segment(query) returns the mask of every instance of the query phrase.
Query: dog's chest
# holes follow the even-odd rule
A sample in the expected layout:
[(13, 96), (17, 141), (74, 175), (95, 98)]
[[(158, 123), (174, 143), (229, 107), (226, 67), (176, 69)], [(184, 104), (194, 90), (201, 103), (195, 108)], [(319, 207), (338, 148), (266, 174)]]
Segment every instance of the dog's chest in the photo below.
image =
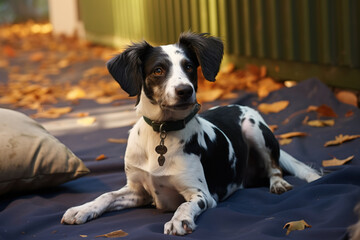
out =
[(126, 172), (128, 180), (141, 186), (145, 189), (147, 193), (151, 195), (157, 208), (171, 211), (176, 209), (184, 200), (184, 199), (180, 193), (182, 189), (181, 177), (187, 174), (186, 169), (189, 167), (187, 163), (188, 159), (184, 158), (179, 137), (169, 134), (165, 139), (164, 143), (168, 150), (165, 155), (165, 162), (163, 166), (160, 166), (157, 159), (160, 155), (155, 151), (156, 146), (160, 144), (160, 136), (151, 129), (144, 128), (142, 124), (136, 124), (133, 128), (130, 133), (128, 144), (125, 157)]

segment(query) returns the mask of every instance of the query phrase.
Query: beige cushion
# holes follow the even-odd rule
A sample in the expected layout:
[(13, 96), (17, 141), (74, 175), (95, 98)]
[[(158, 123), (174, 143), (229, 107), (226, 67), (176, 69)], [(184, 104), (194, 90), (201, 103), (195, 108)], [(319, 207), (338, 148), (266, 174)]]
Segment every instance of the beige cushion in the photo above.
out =
[(89, 171), (80, 159), (75, 156), (66, 146), (61, 143), (44, 129), (40, 124), (21, 113), (14, 111), (0, 108), (0, 195), (10, 192), (23, 192), (46, 187), (50, 187), (58, 185), (67, 181), (75, 179), (89, 173)]

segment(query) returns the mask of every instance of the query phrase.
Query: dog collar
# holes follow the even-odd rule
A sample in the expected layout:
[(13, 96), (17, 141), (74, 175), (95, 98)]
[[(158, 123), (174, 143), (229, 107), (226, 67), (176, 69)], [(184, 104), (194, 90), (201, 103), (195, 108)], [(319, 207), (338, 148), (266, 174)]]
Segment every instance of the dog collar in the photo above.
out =
[(197, 114), (200, 109), (201, 105), (196, 103), (193, 110), (192, 111), (185, 119), (176, 121), (169, 121), (159, 122), (153, 121), (147, 117), (143, 116), (143, 118), (147, 124), (148, 124), (152, 127), (155, 132), (159, 132), (160, 134), (160, 142), (158, 146), (156, 146), (155, 150), (159, 155), (158, 160), (159, 166), (163, 166), (165, 162), (165, 158), (164, 154), (167, 152), (167, 148), (165, 145), (165, 140), (168, 131), (177, 131), (185, 128), (186, 124)]
[(201, 105), (197, 103), (198, 104), (195, 104), (194, 108), (190, 114), (184, 119), (175, 121), (171, 121), (157, 122), (150, 119), (144, 116), (143, 117), (143, 118), (147, 124), (151, 126), (155, 132), (160, 132), (164, 131), (166, 132), (173, 131), (177, 131), (185, 128), (186, 124), (197, 114), (201, 107)]

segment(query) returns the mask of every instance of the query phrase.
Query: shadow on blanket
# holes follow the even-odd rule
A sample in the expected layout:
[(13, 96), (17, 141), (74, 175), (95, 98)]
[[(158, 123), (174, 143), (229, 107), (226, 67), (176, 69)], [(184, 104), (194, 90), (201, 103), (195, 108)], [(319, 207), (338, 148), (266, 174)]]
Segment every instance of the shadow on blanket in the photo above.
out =
[[(308, 137), (296, 138), (288, 145), (283, 146), (283, 149), (302, 161), (320, 170), (322, 161), (334, 157), (342, 159), (354, 154), (354, 159), (345, 166), (326, 168), (324, 177), (317, 181), (307, 184), (291, 176), (285, 176), (286, 180), (295, 185), (294, 189), (282, 195), (269, 194), (267, 187), (240, 190), (213, 209), (209, 209), (197, 219), (197, 231), (181, 239), (342, 239), (346, 238), (348, 227), (356, 222), (357, 217), (353, 210), (360, 197), (360, 138), (338, 146), (328, 147), (323, 146), (326, 141), (334, 139), (338, 134), (360, 134), (360, 109), (338, 102), (329, 88), (316, 79), (309, 79), (292, 88), (284, 88), (271, 94), (260, 102), (273, 102), (281, 100), (290, 100), (290, 106), (279, 113), (264, 115), (265, 120), (271, 125), (275, 124), (279, 126), (275, 134), (297, 131), (308, 132)], [(70, 207), (89, 201), (105, 192), (118, 189), (124, 185), (126, 180), (123, 168), (123, 159), (125, 144), (115, 144), (106, 142), (107, 138), (127, 138), (127, 132), (131, 127), (123, 127), (113, 129), (90, 131), (82, 133), (61, 135), (57, 137), (85, 162), (92, 174), (60, 186), (51, 190), (45, 190), (23, 196), (4, 196), (0, 203), (0, 239), (82, 239), (79, 235), (87, 235), (89, 239), (99, 235), (121, 229), (130, 234), (124, 239), (175, 239), (179, 237), (162, 235), (163, 224), (172, 217), (172, 213), (163, 213), (153, 207), (133, 209), (105, 214), (100, 218), (83, 225), (69, 226), (59, 224), (64, 211)], [(318, 106), (322, 104), (330, 105), (338, 115), (332, 127), (318, 128), (302, 125), (305, 114), (316, 120), (316, 113), (306, 113), (297, 115), (285, 126), (281, 122), (294, 112), (305, 109), (310, 105)], [(286, 237), (283, 227), (289, 221), (304, 220), (313, 227), (302, 231), (293, 231)], [(258, 100), (255, 96), (245, 93), (235, 103), (251, 106), (253, 102)], [(100, 162), (94, 160), (99, 154), (105, 154), (109, 158)], [(351, 109), (354, 113), (353, 117), (345, 117), (345, 113)], [(81, 110), (81, 102), (77, 108)]]

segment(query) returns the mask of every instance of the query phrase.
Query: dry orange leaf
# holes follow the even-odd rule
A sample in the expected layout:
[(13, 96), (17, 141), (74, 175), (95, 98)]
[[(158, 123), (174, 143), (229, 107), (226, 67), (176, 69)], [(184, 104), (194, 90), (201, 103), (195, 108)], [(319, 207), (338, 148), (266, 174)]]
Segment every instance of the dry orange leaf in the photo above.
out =
[(358, 99), (355, 93), (354, 92), (342, 90), (337, 93), (336, 94), (336, 98), (341, 102), (352, 105), (356, 107), (357, 107), (358, 101)]
[(202, 91), (197, 93), (197, 97), (199, 102), (201, 103), (204, 102), (208, 102), (213, 101), (219, 98), (224, 92), (224, 90), (220, 89), (216, 88), (218, 89), (204, 90)]
[(3, 52), (5, 56), (10, 57), (15, 57), (16, 55), (16, 53), (13, 47), (9, 45), (5, 45), (3, 48)]
[(81, 88), (79, 87), (75, 87), (67, 93), (66, 98), (68, 100), (75, 100), (80, 99), (85, 97), (86, 95), (85, 91)]
[(84, 117), (82, 118), (81, 118), (77, 120), (77, 124), (84, 126), (89, 126), (93, 124), (94, 122), (95, 124), (96, 118), (94, 117)]
[(354, 155), (351, 156), (345, 159), (337, 159), (335, 156), (333, 159), (327, 160), (323, 160), (322, 162), (322, 166), (326, 167), (335, 166), (339, 166), (343, 165), (348, 162), (352, 160), (354, 157)]
[(307, 228), (311, 228), (311, 225), (310, 225), (303, 220), (298, 220), (300, 221), (295, 221), (289, 222), (284, 225), (283, 229), (287, 229), (286, 235), (289, 235), (290, 232), (296, 230), (303, 230)]
[(350, 110), (346, 112), (345, 117), (350, 117), (354, 115), (354, 112), (351, 110)]
[(307, 112), (309, 112), (313, 111), (317, 112), (319, 116), (328, 117), (336, 117), (338, 116), (330, 106), (323, 104), (319, 106), (310, 106), (308, 107)]
[(271, 113), (275, 113), (279, 112), (283, 110), (289, 105), (289, 101), (283, 100), (285, 101), (280, 101), (269, 104), (267, 103), (262, 103), (258, 106), (258, 110), (265, 114)]
[(36, 52), (32, 54), (31, 54), (29, 58), (30, 61), (34, 62), (38, 62), (44, 59), (44, 53), (42, 52)]
[(112, 238), (116, 238), (128, 236), (128, 233), (127, 233), (122, 230), (116, 230), (118, 231), (114, 231), (106, 234), (96, 236), (96, 238), (101, 237)]
[(331, 119), (327, 120), (315, 120), (307, 121), (306, 124), (313, 127), (320, 127), (333, 126), (335, 124), (335, 120), (334, 119)]
[(32, 115), (33, 118), (59, 118), (59, 117), (72, 111), (72, 108), (70, 107), (62, 107), (60, 108), (50, 108), (44, 111), (42, 111)]
[(335, 136), (335, 140), (331, 140), (326, 142), (324, 145), (324, 147), (335, 145), (339, 145), (343, 143), (343, 142), (350, 141), (357, 138), (360, 138), (360, 135), (346, 135), (340, 134), (337, 136)]
[(278, 129), (278, 125), (268, 125), (269, 129), (273, 132), (277, 129)]
[(122, 139), (108, 138), (107, 141), (111, 143), (113, 143), (126, 144), (127, 143), (127, 139), (123, 139), (122, 137)]
[(89, 112), (78, 112), (80, 113), (75, 113), (71, 115), (78, 118), (80, 118), (88, 117), (89, 116)]
[(280, 139), (279, 142), (279, 144), (283, 146), (283, 145), (287, 145), (291, 143), (292, 141), (292, 139), (290, 138), (283, 138), (285, 139)]
[(277, 82), (271, 78), (264, 78), (258, 82), (258, 88), (257, 93), (260, 98), (264, 98), (264, 97), (268, 96), (269, 93), (273, 91), (277, 90), (283, 87), (283, 85), (278, 82)]
[(107, 156), (103, 154), (102, 154), (98, 156), (97, 156), (95, 160), (97, 161), (101, 161), (102, 160), (107, 159)]
[(296, 137), (303, 137), (308, 135), (307, 133), (303, 132), (290, 132), (288, 133), (281, 134), (276, 136), (281, 139), (286, 139)]

